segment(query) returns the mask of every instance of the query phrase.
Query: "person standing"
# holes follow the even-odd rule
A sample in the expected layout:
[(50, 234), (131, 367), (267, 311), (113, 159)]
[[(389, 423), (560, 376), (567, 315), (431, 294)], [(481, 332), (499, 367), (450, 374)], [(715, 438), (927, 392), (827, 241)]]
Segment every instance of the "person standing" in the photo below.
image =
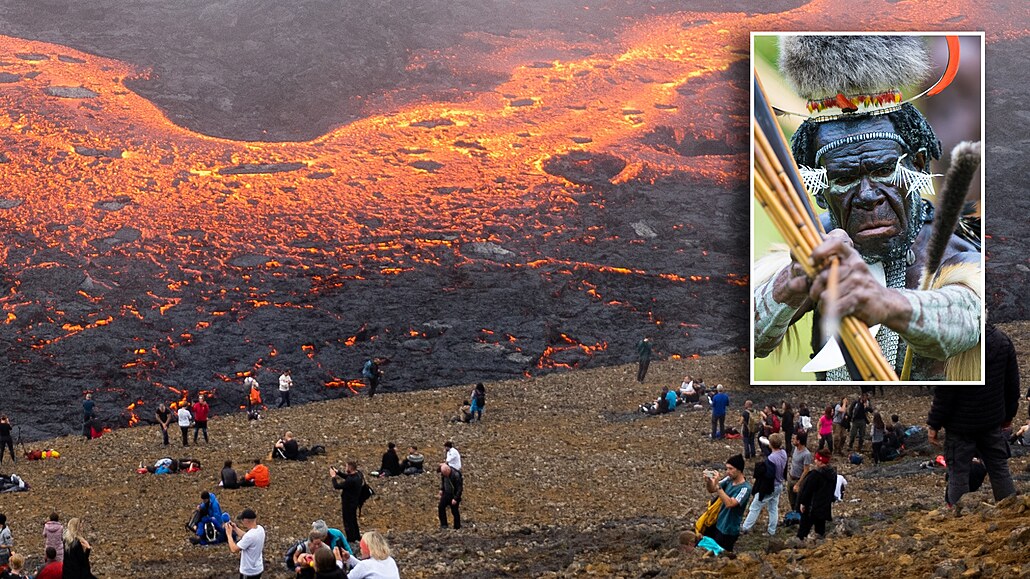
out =
[(282, 408), (283, 406), (290, 407), (290, 394), (293, 384), (291, 374), (291, 370), (287, 369), (279, 378), (279, 387), (278, 387), (280, 398), (277, 408)]
[(370, 399), (375, 393), (383, 374), (380, 366), (382, 359), (377, 357), (373, 357), (365, 361), (362, 371), (362, 375), (366, 382)]
[(63, 540), (64, 526), (60, 523), (58, 513), (54, 512), (49, 515), (49, 520), (45, 522), (43, 531), (44, 547), (54, 547), (56, 554), (55, 556), (57, 561), (63, 561), (63, 548), (62, 544)]
[(652, 352), (652, 344), (650, 338), (646, 336), (638, 342), (636, 346), (638, 357), (638, 369), (637, 380), (639, 383), (643, 383), (650, 363)]
[(974, 455), (980, 457), (990, 479), (994, 499), (999, 501), (1016, 493), (1008, 464), (1009, 450), (1003, 429), (1009, 427), (1018, 410), (1020, 382), (1016, 353), (1011, 341), (1004, 333), (988, 323), (985, 330), (986, 376), (985, 385), (936, 386), (927, 422), (929, 428), (928, 437), (931, 444), (940, 445), (939, 431), (942, 427), (946, 432), (944, 447), (948, 474), (947, 503), (954, 506), (969, 489), (969, 475)]
[(832, 455), (834, 446), (833, 437), (833, 430), (834, 426), (833, 419), (833, 408), (829, 405), (825, 407), (824, 413), (820, 418), (818, 424), (819, 442), (818, 451), (827, 446)]
[(790, 465), (787, 484), (789, 505), (792, 511), (798, 511), (798, 494), (805, 478), (810, 471), (813, 459), (812, 454), (807, 447), (808, 432), (798, 432), (793, 436), (792, 443), (795, 449), (790, 458)]
[(157, 421), (163, 437), (163, 445), (168, 446), (169, 444), (169, 437), (168, 430), (171, 420), (171, 413), (166, 404), (162, 402), (155, 412), (155, 420)]
[(747, 516), (741, 527), (742, 533), (747, 533), (756, 523), (762, 509), (767, 507), (769, 521), (767, 529), (770, 536), (775, 535), (778, 523), (778, 504), (783, 488), (787, 463), (787, 454), (783, 448), (784, 438), (783, 433), (774, 433), (769, 436), (770, 455), (765, 459), (766, 477), (770, 476), (770, 469), (773, 482), (773, 491), (766, 496), (757, 495), (751, 503)]
[(441, 488), (439, 494), (438, 514), (441, 528), (448, 528), (447, 509), (449, 508), (453, 517), (453, 529), (461, 529), (460, 506), (463, 489), (463, 477), (461, 471), (452, 467), (446, 463), (442, 463), (439, 468), (441, 476)]
[(882, 418), (881, 414), (877, 412), (873, 414), (873, 420), (870, 438), (872, 447), (873, 459), (874, 465), (879, 463), (881, 459), (884, 440), (886, 435), (886, 425)]
[(12, 533), (7, 523), (7, 518), (4, 513), (0, 513), (0, 566), (8, 565), (11, 556), (13, 551), (14, 542)]
[(723, 438), (725, 431), (725, 417), (730, 401), (729, 397), (723, 390), (723, 385), (719, 383), (716, 387), (716, 393), (711, 399), (711, 404), (712, 416), (711, 423), (712, 427), (711, 438), (714, 440)]
[(738, 454), (729, 458), (726, 463), (726, 477), (717, 482), (717, 473), (705, 474), (704, 477), (707, 493), (717, 494), (717, 498), (722, 501), (723, 505), (715, 524), (708, 529), (705, 534), (715, 540), (721, 547), (731, 552), (739, 536), (741, 523), (747, 503), (751, 495), (751, 484), (745, 480), (744, 473), (745, 462), (742, 455)]
[(92, 439), (92, 423), (95, 417), (95, 403), (92, 399), (91, 393), (86, 392), (82, 403), (83, 413), (83, 433), (86, 439), (88, 440)]
[(333, 488), (341, 491), (341, 504), (342, 518), (346, 539), (351, 542), (358, 542), (361, 538), (358, 520), (358, 509), (360, 505), (361, 491), (365, 483), (363, 474), (358, 470), (356, 461), (348, 460), (345, 466), (345, 470), (342, 474), (334, 467), (330, 467), (329, 472), (332, 479)]
[(91, 546), (82, 534), (81, 529), (82, 524), (80, 519), (76, 517), (69, 520), (64, 533), (63, 579), (97, 579), (92, 573), (90, 560)]
[(260, 386), (257, 380), (252, 376), (247, 376), (244, 381), (244, 385), (248, 390), (248, 412), (252, 412), (258, 409), (262, 404), (260, 392)]
[(485, 396), (486, 398), (485, 386), (481, 383), (477, 383), (471, 394), (471, 400), (472, 402), (471, 411), (476, 421), (481, 421), (482, 416), (482, 412), (485, 406)]
[(817, 452), (813, 467), (804, 478), (798, 498), (798, 508), (801, 514), (801, 519), (797, 534), (798, 539), (804, 540), (814, 526), (816, 533), (821, 537), (825, 536), (826, 521), (832, 521), (832, 503), (837, 500), (835, 495), (838, 483), (838, 476), (834, 468), (829, 465), (831, 458), (831, 452), (827, 449), (822, 449)]
[(746, 460), (754, 457), (756, 453), (755, 444), (755, 438), (758, 425), (760, 425), (760, 420), (752, 420), (752, 415), (755, 411), (753, 409), (753, 401), (747, 400), (741, 413), (741, 431), (744, 449), (743, 457)]
[(857, 452), (861, 453), (865, 435), (869, 421), (869, 416), (872, 411), (872, 404), (870, 403), (868, 393), (863, 392), (858, 400), (852, 404), (849, 413), (851, 424), (850, 433), (848, 443), (848, 450), (851, 451), (853, 444), (857, 438), (858, 443), (857, 448)]
[(445, 462), (452, 468), (458, 470), (462, 470), (462, 460), (459, 451), (456, 449), (451, 441), (444, 442), (444, 447), (446, 451)]
[(196, 444), (198, 439), (198, 433), (202, 430), (206, 444), (208, 441), (208, 434), (207, 425), (209, 416), (210, 408), (205, 398), (205, 394), (200, 394), (198, 398), (198, 402), (192, 406), (192, 411), (194, 422), (193, 442)]
[(189, 447), (189, 430), (192, 417), (188, 406), (188, 402), (183, 402), (177, 411), (177, 423), (180, 428), (182, 440), (182, 447)]
[(0, 415), (0, 464), (2, 464), (5, 450), (9, 449), (11, 460), (12, 462), (16, 462), (15, 453), (13, 446), (13, 439), (12, 428), (9, 419), (6, 415)]
[(833, 446), (839, 455), (843, 457), (845, 444), (850, 428), (850, 423), (849, 410), (850, 406), (848, 397), (844, 396), (834, 408), (833, 423), (834, 432), (833, 439)]
[(236, 536), (241, 533), (241, 528), (230, 521), (223, 523), (230, 551), (234, 554), (241, 553), (239, 572), (240, 579), (259, 579), (264, 571), (263, 556), (263, 549), (265, 541), (265, 529), (257, 523), (257, 517), (254, 510), (247, 508), (238, 517), (243, 529), (242, 536), (237, 540)]

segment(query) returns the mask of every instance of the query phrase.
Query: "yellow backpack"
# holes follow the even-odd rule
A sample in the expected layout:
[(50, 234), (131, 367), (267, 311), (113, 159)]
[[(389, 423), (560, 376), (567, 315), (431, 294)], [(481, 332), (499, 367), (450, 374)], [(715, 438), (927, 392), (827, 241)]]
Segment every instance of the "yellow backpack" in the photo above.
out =
[(695, 524), (695, 530), (698, 537), (702, 536), (706, 530), (715, 525), (719, 514), (722, 510), (723, 504), (722, 500), (716, 497), (709, 505), (703, 514), (697, 520)]

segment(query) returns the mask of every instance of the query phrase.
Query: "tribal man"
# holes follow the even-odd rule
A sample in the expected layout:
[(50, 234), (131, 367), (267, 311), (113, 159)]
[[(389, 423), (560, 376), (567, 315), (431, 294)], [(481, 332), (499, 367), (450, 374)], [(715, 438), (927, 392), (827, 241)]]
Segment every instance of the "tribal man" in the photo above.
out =
[[(928, 274), (933, 284), (919, 290), (928, 261), (935, 209), (923, 196), (934, 194), (928, 162), (941, 156), (941, 144), (921, 113), (909, 103), (900, 104), (900, 88), (925, 78), (931, 66), (921, 38), (911, 36), (797, 36), (781, 38), (780, 66), (799, 95), (809, 100), (809, 111), (817, 111), (793, 134), (792, 150), (806, 186), (826, 213), (822, 217), (827, 236), (811, 255), (818, 273), (810, 280), (799, 264), (783, 253), (766, 257), (755, 266), (755, 356), (765, 357), (780, 345), (789, 327), (810, 311), (814, 311), (812, 346), (818, 352), (828, 336), (820, 336), (818, 318), (826, 312), (831, 258), (839, 259), (839, 285), (835, 310), (841, 316), (854, 316), (871, 327), (881, 325), (876, 338), (888, 362), (900, 376), (907, 346), (914, 352), (911, 380), (940, 380), (946, 377), (951, 380), (980, 380), (980, 342), (983, 289), (982, 266), (978, 236), (943, 233), (943, 255)], [(861, 379), (839, 353), (813, 370), (820, 380), (840, 381)], [(954, 166), (976, 169), (980, 152), (979, 143), (961, 143), (952, 153)]]

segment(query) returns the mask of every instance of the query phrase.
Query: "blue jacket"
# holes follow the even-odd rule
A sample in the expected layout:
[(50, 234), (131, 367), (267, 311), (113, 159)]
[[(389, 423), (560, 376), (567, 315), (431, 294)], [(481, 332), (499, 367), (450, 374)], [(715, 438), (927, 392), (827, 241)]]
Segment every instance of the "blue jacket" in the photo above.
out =
[(678, 398), (675, 391), (670, 390), (665, 396), (668, 402), (670, 411), (675, 410)]
[(723, 392), (718, 392), (712, 399), (711, 407), (713, 416), (725, 416), (730, 402), (728, 395)]

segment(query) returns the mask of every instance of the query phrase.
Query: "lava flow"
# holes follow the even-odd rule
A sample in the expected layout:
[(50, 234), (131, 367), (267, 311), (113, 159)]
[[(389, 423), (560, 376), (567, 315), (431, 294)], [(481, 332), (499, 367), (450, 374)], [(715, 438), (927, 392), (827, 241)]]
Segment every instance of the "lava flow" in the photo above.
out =
[[(120, 396), (102, 391), (98, 404), (127, 409), (111, 422), (136, 424), (157, 399), (183, 404), (188, 393), (212, 393), (217, 411), (237, 408), (245, 397), (242, 377), (257, 376), (267, 399), (275, 392), (279, 373), (292, 368), (298, 400), (315, 400), (341, 388), (358, 392), (363, 359), (386, 357), (384, 388), (414, 388), (628, 360), (640, 335), (653, 334), (663, 355), (685, 356), (737, 349), (747, 341), (747, 246), (748, 31), (804, 21), (825, 27), (819, 1), (785, 16), (682, 12), (620, 24), (610, 37), (568, 43), (541, 32), (474, 39), (490, 47), (479, 52), (425, 51), (411, 55), (410, 70), (441, 70), (462, 77), (502, 73), (506, 79), (490, 90), (470, 90), (445, 102), (397, 91), (370, 98), (369, 115), (308, 142), (238, 142), (207, 136), (176, 126), (157, 107), (126, 88), (126, 81), (151, 74), (134, 66), (52, 44), (0, 36), (0, 157), (3, 287), (0, 335), (15, 381), (26, 393), (58, 388), (65, 404), (81, 392), (111, 386), (127, 389)], [(483, 340), (484, 326), (505, 338)]]

